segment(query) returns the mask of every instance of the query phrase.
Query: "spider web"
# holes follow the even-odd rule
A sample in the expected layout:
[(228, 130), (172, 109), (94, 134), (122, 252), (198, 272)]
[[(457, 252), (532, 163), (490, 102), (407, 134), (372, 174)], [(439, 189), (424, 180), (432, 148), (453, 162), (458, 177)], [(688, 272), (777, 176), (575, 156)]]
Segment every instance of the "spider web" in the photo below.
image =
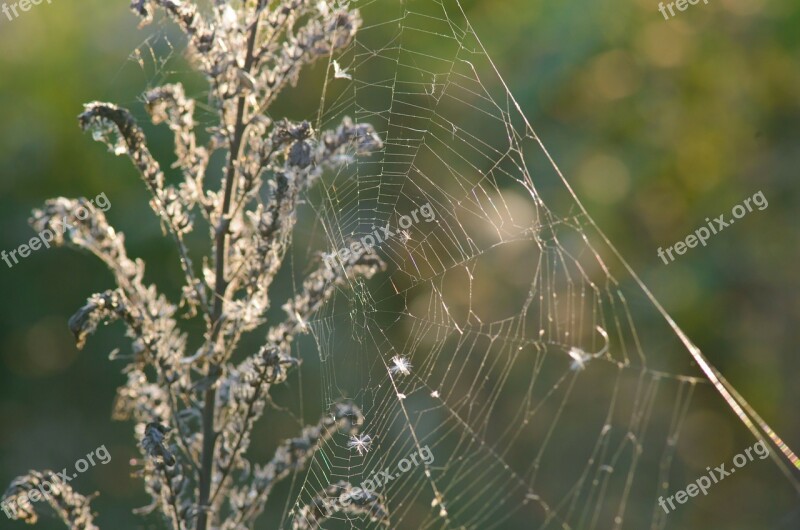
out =
[[(287, 498), (268, 501), (267, 515), (280, 513), (279, 526), (288, 529), (329, 485), (342, 481), (357, 486), (380, 471), (392, 472), (394, 479), (377, 487), (392, 529), (658, 529), (676, 526), (656, 502), (697, 478), (675, 476), (676, 450), (686, 419), (701, 394), (769, 445), (776, 468), (788, 478), (779, 488), (800, 492), (797, 458), (674, 323), (586, 212), (512, 96), (457, 0), (355, 1), (365, 22), (348, 51), (329, 60), (318, 113), (307, 116), (317, 131), (334, 128), (346, 117), (375, 126), (385, 147), (371, 157), (355, 159), (313, 189), (307, 200), (313, 217), (308, 245), (297, 245), (290, 265), (297, 286), (303, 277), (297, 266), (389, 226), (396, 235), (374, 246), (389, 268), (368, 283), (356, 278), (306, 324), (314, 343), (313, 355), (300, 344), (307, 372), (317, 357), (321, 402), (307, 407), (325, 411), (343, 397), (356, 403), (366, 415), (362, 431), (372, 441), (361, 455), (340, 435), (322, 445), (309, 467), (293, 479)], [(149, 40), (131, 57), (157, 85), (172, 69), (172, 45), (164, 32), (167, 60), (158, 60)], [(386, 522), (339, 511), (322, 523), (322, 528), (387, 528)], [(427, 204), (435, 214), (435, 221), (421, 220), (401, 231), (399, 219)], [(434, 459), (398, 473), (398, 462), (428, 447)], [(311, 385), (307, 380), (298, 386), (294, 418), (314, 419), (303, 403)], [(392, 369), (398, 356), (412, 363), (409, 375)]]
[[(656, 499), (686, 485), (670, 481), (677, 443), (697, 391), (716, 393), (718, 406), (738, 416), (755, 437), (769, 441), (773, 460), (798, 492), (797, 458), (708, 362), (659, 305), (585, 211), (510, 94), (459, 5), (427, 1), (357, 3), (365, 22), (350, 50), (329, 65), (316, 130), (333, 127), (345, 116), (375, 125), (386, 145), (379, 154), (355, 161), (325, 182), (310, 199), (326, 252), (333, 252), (387, 225), (399, 233), (374, 247), (390, 266), (386, 274), (367, 283), (356, 280), (308, 324), (320, 357), (323, 409), (342, 397), (353, 399), (365, 412), (369, 450), (360, 456), (340, 436), (324, 446), (310, 469), (295, 484), (297, 495), (284, 513), (285, 527), (330, 484), (343, 480), (355, 486), (379, 470), (394, 470), (395, 479), (377, 488), (389, 512), (389, 528), (638, 528), (664, 529), (668, 522)], [(382, 522), (338, 512), (322, 525), (327, 528), (381, 528)], [(435, 460), (398, 474), (397, 462), (427, 446)], [(421, 221), (400, 232), (400, 218), (429, 203), (436, 221)], [(409, 375), (390, 368), (398, 356), (413, 364)]]

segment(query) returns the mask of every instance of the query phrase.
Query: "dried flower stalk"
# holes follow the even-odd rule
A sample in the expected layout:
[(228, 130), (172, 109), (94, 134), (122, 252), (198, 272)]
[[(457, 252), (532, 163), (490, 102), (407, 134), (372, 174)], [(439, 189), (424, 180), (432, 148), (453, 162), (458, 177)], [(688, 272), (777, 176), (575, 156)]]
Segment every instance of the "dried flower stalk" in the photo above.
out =
[[(153, 502), (138, 513), (159, 513), (167, 529), (252, 529), (275, 483), (306, 466), (320, 445), (338, 433), (348, 437), (355, 435), (364, 420), (356, 406), (341, 402), (316, 425), (305, 428), (299, 437), (283, 442), (270, 462), (263, 466), (251, 464), (245, 457), (254, 423), (266, 412), (271, 387), (285, 381), (289, 372), (300, 364), (290, 351), (293, 339), (306, 331), (306, 323), (332, 297), (334, 290), (357, 276), (369, 278), (385, 267), (375, 253), (354, 254), (335, 271), (321, 265), (307, 277), (300, 292), (283, 305), (287, 318), (270, 326), (263, 347), (236, 364), (232, 360), (242, 335), (263, 326), (270, 303), (269, 289), (290, 246), (299, 201), (327, 168), (335, 168), (383, 147), (373, 127), (346, 119), (333, 131), (314, 131), (309, 122), (273, 121), (266, 114), (279, 92), (296, 84), (302, 67), (320, 58), (328, 60), (351, 43), (361, 23), (358, 10), (315, 0), (216, 0), (205, 11), (193, 2), (176, 0), (132, 0), (131, 7), (146, 25), (161, 10), (186, 34), (189, 60), (209, 81), (209, 103), (219, 117), (205, 146), (198, 139), (194, 102), (180, 84), (167, 84), (144, 93), (144, 105), (154, 124), (165, 124), (172, 132), (181, 184), (171, 186), (149, 148), (146, 135), (128, 110), (106, 102), (89, 103), (79, 118), (81, 127), (117, 155), (128, 155), (152, 196), (150, 206), (176, 244), (185, 281), (179, 308), (145, 281), (145, 263), (128, 257), (123, 236), (108, 224), (104, 214), (84, 199), (55, 198), (33, 213), (31, 224), (37, 229), (61, 227), (54, 243), (85, 249), (103, 261), (111, 271), (117, 287), (90, 296), (68, 323), (80, 348), (101, 322), (123, 321), (133, 346), (131, 355), (123, 357), (128, 382), (118, 389), (113, 418), (132, 421), (142, 457), (138, 471)], [(88, 499), (62, 485), (48, 504), (71, 529), (95, 529)], [(194, 229), (197, 212), (208, 225), (212, 251), (197, 271), (184, 237)], [(201, 347), (187, 353), (187, 336), (176, 323), (180, 308), (206, 325)], [(209, 189), (205, 179), (210, 157), (220, 149), (228, 155), (219, 189)], [(40, 473), (32, 472), (13, 481), (4, 498), (13, 498), (43, 479)], [(382, 519), (386, 512), (376, 499), (365, 499), (350, 509)], [(304, 508), (304, 528), (316, 527), (325, 518), (312, 507)], [(17, 509), (15, 518), (35, 523), (36, 511)], [(91, 213), (81, 220), (72, 213), (81, 205)], [(336, 483), (330, 491), (347, 491), (348, 484)]]

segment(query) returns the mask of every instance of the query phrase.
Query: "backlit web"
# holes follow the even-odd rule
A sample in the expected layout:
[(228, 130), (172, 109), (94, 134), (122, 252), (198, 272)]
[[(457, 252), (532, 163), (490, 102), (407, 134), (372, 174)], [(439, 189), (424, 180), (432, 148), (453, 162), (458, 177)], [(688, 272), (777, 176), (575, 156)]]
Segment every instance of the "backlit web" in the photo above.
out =
[[(389, 263), (387, 273), (367, 283), (355, 282), (309, 324), (321, 362), (323, 408), (342, 396), (352, 398), (364, 411), (371, 444), (363, 456), (347, 446), (347, 439), (334, 438), (296, 485), (297, 496), (286, 512), (286, 525), (328, 485), (341, 480), (357, 485), (378, 470), (396, 470), (399, 460), (428, 446), (434, 462), (416, 466), (376, 490), (384, 498), (390, 528), (587, 528), (664, 528), (668, 522), (656, 499), (684, 483), (671, 484), (671, 469), (679, 436), (696, 392), (719, 392), (729, 413), (738, 414), (759, 438), (771, 433), (661, 310), (584, 211), (510, 95), (459, 6), (428, 0), (407, 2), (358, 2), (365, 24), (350, 50), (330, 65), (316, 129), (332, 127), (345, 116), (374, 125), (386, 143), (383, 151), (331, 175), (310, 199), (325, 252), (333, 252), (385, 226), (397, 232), (401, 217), (429, 203), (436, 220), (422, 219), (374, 248)], [(332, 528), (380, 528), (385, 522), (338, 512), (322, 526)], [(773, 456), (789, 477), (791, 465), (773, 444)], [(398, 357), (411, 363), (409, 375), (392, 368)]]
[[(677, 528), (657, 505), (657, 500), (697, 477), (674, 478), (676, 449), (686, 418), (699, 398), (740, 419), (756, 438), (768, 441), (776, 468), (788, 477), (775, 487), (800, 491), (792, 453), (718, 373), (660, 307), (587, 214), (518, 107), (457, 2), (376, 0), (357, 2), (365, 24), (346, 53), (330, 59), (318, 113), (305, 116), (318, 131), (337, 127), (345, 116), (374, 125), (384, 142), (384, 149), (328, 175), (309, 195), (292, 262), (294, 276), (302, 280), (305, 264), (322, 252), (331, 253), (387, 226), (395, 234), (374, 247), (387, 264), (387, 271), (368, 281), (354, 280), (307, 324), (312, 340), (298, 346), (305, 363), (295, 396), (319, 396), (319, 403), (287, 404), (294, 414), (310, 419), (344, 397), (353, 400), (365, 414), (361, 446), (341, 435), (325, 443), (309, 467), (295, 478), (286, 497), (269, 502), (266, 514), (279, 513), (281, 528), (303, 527), (303, 509), (341, 480), (355, 486), (384, 469), (396, 477), (377, 488), (386, 517), (339, 511), (320, 524), (322, 528), (463, 529), (642, 529)], [(398, 462), (428, 447), (433, 458), (398, 474)], [(400, 218), (429, 204), (433, 220), (422, 217), (401, 230)]]

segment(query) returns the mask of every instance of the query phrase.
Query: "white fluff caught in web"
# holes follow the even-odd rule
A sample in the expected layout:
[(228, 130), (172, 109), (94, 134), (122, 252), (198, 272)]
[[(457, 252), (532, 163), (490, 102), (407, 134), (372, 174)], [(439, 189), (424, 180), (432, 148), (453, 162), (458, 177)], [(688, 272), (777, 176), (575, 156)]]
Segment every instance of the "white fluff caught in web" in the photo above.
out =
[(362, 434), (357, 435), (353, 435), (347, 445), (352, 450), (354, 449), (361, 456), (365, 455), (370, 450), (372, 442), (372, 438), (368, 435)]
[(389, 371), (394, 375), (399, 374), (406, 375), (410, 375), (412, 366), (408, 358), (400, 356), (394, 356), (392, 359), (392, 366), (390, 366)]
[(588, 362), (593, 359), (600, 357), (608, 352), (609, 344), (609, 339), (605, 330), (601, 327), (597, 325), (596, 329), (603, 337), (605, 341), (604, 347), (599, 351), (593, 354), (586, 352), (582, 349), (574, 346), (569, 349), (567, 353), (573, 360), (570, 366), (571, 371), (581, 371), (585, 369)]

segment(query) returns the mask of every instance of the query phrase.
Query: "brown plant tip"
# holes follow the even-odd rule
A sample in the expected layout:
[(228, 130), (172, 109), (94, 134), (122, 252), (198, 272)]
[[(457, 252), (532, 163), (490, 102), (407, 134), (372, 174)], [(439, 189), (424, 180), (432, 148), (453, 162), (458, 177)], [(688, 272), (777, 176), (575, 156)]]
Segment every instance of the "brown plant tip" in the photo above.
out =
[(172, 453), (165, 445), (166, 437), (169, 428), (157, 422), (150, 422), (145, 428), (145, 433), (141, 443), (143, 448), (147, 454), (154, 458), (161, 459), (166, 465), (171, 466), (175, 464), (175, 459)]

